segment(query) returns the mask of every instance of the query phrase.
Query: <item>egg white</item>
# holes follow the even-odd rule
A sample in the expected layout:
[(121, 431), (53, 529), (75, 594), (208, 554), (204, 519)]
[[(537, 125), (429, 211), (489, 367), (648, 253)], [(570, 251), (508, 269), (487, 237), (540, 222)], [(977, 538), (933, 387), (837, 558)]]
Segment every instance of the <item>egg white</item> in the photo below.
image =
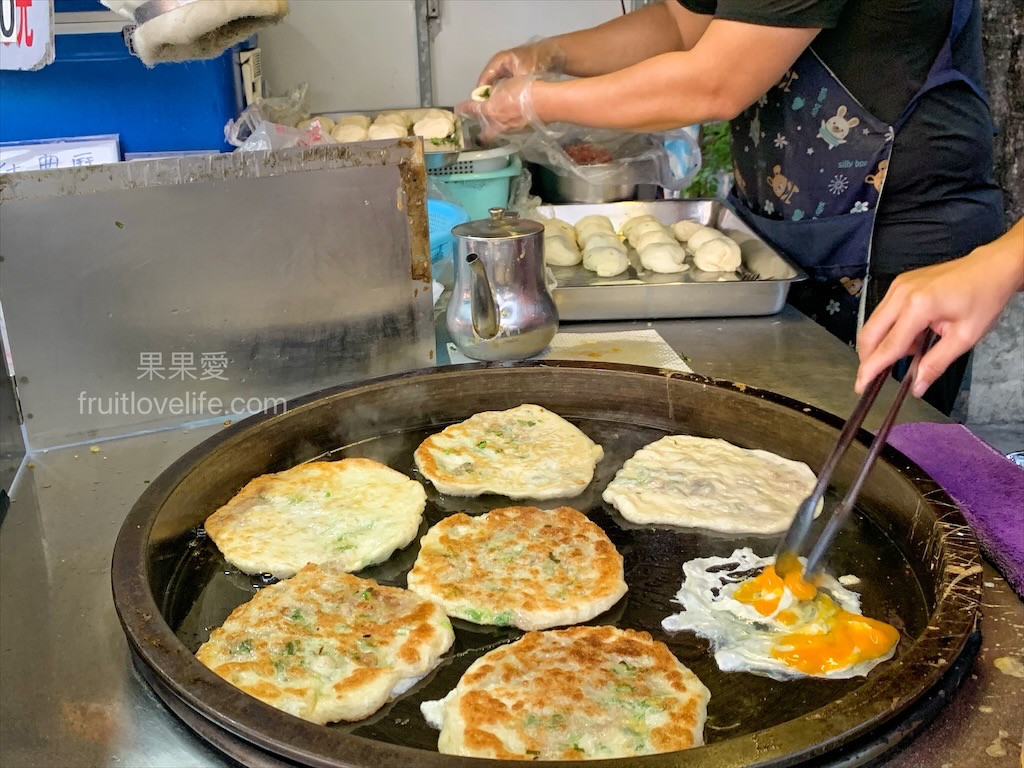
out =
[[(674, 600), (685, 609), (664, 619), (661, 626), (668, 632), (690, 630), (711, 642), (717, 664), (722, 671), (744, 671), (782, 681), (806, 677), (842, 679), (866, 675), (879, 664), (891, 658), (895, 652), (895, 646), (882, 656), (819, 674), (808, 674), (788, 665), (771, 653), (781, 636), (813, 624), (816, 612), (812, 605), (796, 600), (786, 588), (776, 609), (767, 616), (760, 614), (753, 605), (742, 603), (732, 597), (740, 582), (760, 572), (775, 561), (775, 557), (759, 557), (749, 547), (736, 550), (730, 557), (697, 558), (684, 564), (684, 581)], [(859, 595), (847, 589), (835, 578), (825, 575), (819, 588), (828, 592), (839, 607), (851, 613), (861, 614)], [(798, 617), (796, 624), (784, 625), (779, 621), (778, 614), (787, 610), (795, 612)]]

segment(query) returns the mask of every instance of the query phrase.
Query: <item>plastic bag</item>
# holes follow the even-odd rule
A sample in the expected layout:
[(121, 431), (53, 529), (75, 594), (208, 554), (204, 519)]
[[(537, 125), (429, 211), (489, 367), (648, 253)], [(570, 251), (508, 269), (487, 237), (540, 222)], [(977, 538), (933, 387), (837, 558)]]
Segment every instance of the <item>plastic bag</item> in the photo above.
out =
[(319, 122), (315, 121), (308, 129), (303, 130), (275, 123), (264, 121), (258, 124), (245, 141), (238, 145), (236, 151), (274, 150), (295, 147), (305, 147), (321, 144), (328, 144), (337, 143), (330, 135), (321, 129)]
[(225, 126), (225, 140), (233, 146), (247, 150), (258, 149), (277, 149), (292, 146), (307, 146), (318, 143), (333, 143), (333, 139), (325, 132), (318, 132), (312, 128), (308, 131), (298, 131), (294, 126), (311, 116), (307, 104), (308, 84), (304, 83), (297, 86), (283, 96), (263, 98), (246, 108), (236, 120), (229, 120)]
[(428, 174), (426, 184), (426, 197), (429, 199), (434, 199), (449, 203), (453, 205), (461, 207), (460, 202), (451, 193), (447, 185)]
[(671, 190), (687, 187), (701, 167), (700, 150), (694, 131), (686, 128), (663, 133), (635, 133), (562, 124), (534, 125), (532, 130), (517, 134), (509, 133), (505, 136), (527, 161), (546, 166), (562, 176), (575, 176), (591, 184), (656, 184)]

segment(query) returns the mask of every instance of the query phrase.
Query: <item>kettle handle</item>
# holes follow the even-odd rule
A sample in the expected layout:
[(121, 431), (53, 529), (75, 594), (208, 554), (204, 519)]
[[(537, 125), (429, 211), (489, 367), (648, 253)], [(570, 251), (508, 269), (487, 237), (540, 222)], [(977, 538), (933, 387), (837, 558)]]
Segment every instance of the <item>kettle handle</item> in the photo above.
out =
[(485, 339), (491, 339), (499, 333), (498, 314), (493, 295), (483, 263), (475, 253), (470, 253), (464, 258), (470, 269), (470, 305), (473, 328), (478, 337)]

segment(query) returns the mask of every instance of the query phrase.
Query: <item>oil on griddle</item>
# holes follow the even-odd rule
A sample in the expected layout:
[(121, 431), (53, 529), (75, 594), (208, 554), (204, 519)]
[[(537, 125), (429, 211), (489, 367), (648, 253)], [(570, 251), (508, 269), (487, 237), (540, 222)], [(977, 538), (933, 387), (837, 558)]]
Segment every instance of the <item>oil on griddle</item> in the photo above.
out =
[[(600, 496), (622, 463), (641, 447), (666, 435), (666, 431), (605, 421), (569, 419), (606, 450), (589, 487), (579, 496), (536, 503), (544, 509), (565, 505), (581, 510), (605, 530), (624, 558), (628, 594), (613, 607), (590, 622), (648, 631), (662, 642), (712, 690), (704, 739), (709, 744), (757, 731), (806, 715), (861, 685), (863, 678), (841, 681), (809, 679), (779, 682), (747, 673), (722, 673), (717, 667), (707, 642), (688, 632), (670, 634), (661, 629), (661, 620), (680, 609), (672, 600), (682, 581), (682, 563), (697, 557), (728, 556), (737, 548), (749, 545), (757, 554), (771, 554), (776, 536), (731, 536), (693, 529), (638, 527), (623, 520)], [(901, 550), (859, 512), (840, 534), (828, 567), (834, 575), (857, 574), (864, 614), (895, 625), (903, 634), (893, 665), (928, 622), (927, 600)], [(162, 613), (181, 641), (193, 654), (232, 610), (274, 579), (247, 575), (229, 565), (199, 527), (180, 543), (181, 557), (162, 597)], [(427, 725), (419, 712), (420, 701), (443, 698), (473, 661), (491, 649), (523, 635), (518, 629), (480, 626), (453, 619), (457, 640), (438, 668), (411, 690), (364, 721), (329, 725), (370, 739), (435, 751), (438, 733)], [(428, 430), (390, 434), (337, 450), (321, 458), (365, 457), (380, 461), (421, 481), (429, 493), (420, 535), (444, 517), (459, 511), (476, 514), (520, 502), (497, 496), (462, 498), (440, 496), (415, 468), (412, 452), (425, 438), (445, 425)], [(356, 574), (402, 588), (418, 552), (418, 539), (386, 561)], [(838, 497), (826, 496), (826, 511), (815, 525), (822, 526)]]

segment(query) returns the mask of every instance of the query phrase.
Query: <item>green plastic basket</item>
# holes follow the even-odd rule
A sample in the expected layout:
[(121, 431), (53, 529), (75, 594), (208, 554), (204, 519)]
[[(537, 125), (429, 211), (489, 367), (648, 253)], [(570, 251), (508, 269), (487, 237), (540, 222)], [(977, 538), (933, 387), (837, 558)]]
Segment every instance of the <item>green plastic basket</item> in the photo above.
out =
[(488, 217), (488, 208), (505, 207), (508, 203), (511, 180), (519, 175), (522, 169), (522, 164), (519, 156), (513, 156), (508, 167), (496, 171), (444, 174), (435, 172), (430, 174), (432, 179), (440, 185), (469, 215), (471, 219), (482, 219)]

